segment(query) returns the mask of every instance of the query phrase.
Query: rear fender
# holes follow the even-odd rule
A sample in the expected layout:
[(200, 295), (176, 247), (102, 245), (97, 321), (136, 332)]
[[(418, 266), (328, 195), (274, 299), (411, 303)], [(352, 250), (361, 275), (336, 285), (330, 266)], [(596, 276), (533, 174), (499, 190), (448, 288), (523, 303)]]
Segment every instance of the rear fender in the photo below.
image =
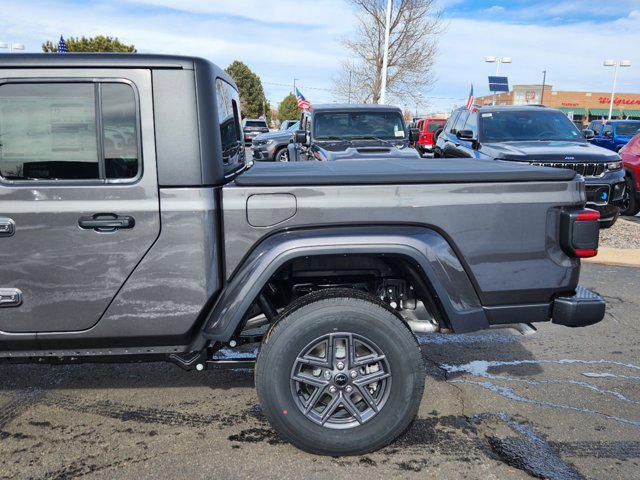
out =
[(283, 265), (297, 258), (327, 255), (359, 255), (400, 256), (412, 262), (425, 282), (429, 285), (449, 324), (455, 332), (466, 332), (488, 328), (489, 324), (473, 286), (459, 259), (445, 238), (434, 230), (422, 227), (379, 226), (375, 227), (338, 227), (322, 229), (309, 229), (281, 232), (270, 236), (257, 245), (238, 268), (219, 297), (203, 326), (203, 335), (210, 340), (226, 342), (232, 337), (242, 322), (246, 313), (269, 280)]

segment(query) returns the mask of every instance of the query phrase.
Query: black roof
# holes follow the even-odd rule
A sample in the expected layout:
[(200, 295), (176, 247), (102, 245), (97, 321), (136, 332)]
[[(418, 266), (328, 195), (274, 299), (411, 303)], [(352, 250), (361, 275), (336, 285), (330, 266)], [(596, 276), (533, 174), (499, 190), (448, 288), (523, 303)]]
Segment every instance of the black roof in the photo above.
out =
[(399, 108), (391, 105), (369, 104), (353, 104), (349, 103), (345, 104), (337, 103), (330, 103), (328, 104), (312, 104), (311, 110), (316, 112), (321, 111), (343, 111), (360, 110), (364, 110), (397, 111), (401, 111)]
[(130, 68), (134, 67), (184, 69), (192, 69), (197, 62), (209, 62), (203, 58), (172, 55), (143, 54), (135, 53), (34, 53), (18, 54), (12, 53), (10, 54), (0, 54), (0, 68), (15, 67), (26, 67), (37, 68), (44, 67), (51, 68), (88, 66), (93, 67), (121, 67)]
[(214, 76), (222, 78), (231, 84), (236, 85), (229, 75), (223, 70), (208, 60), (199, 57), (171, 55), (132, 53), (30, 53), (22, 54), (6, 53), (0, 55), (0, 69), (9, 68), (45, 68), (49, 69), (60, 68), (128, 68), (171, 69), (194, 70), (210, 71)]

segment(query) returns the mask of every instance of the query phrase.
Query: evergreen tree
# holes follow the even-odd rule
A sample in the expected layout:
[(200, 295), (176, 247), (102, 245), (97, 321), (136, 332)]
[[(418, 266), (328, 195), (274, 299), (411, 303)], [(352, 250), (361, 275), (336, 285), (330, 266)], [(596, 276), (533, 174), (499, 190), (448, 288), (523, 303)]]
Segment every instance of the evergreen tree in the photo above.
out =
[[(113, 52), (136, 53), (136, 49), (134, 45), (127, 45), (123, 43), (117, 38), (113, 38), (108, 36), (99, 35), (95, 37), (71, 37), (64, 39), (67, 46), (68, 52)], [(54, 53), (57, 52), (58, 42), (46, 41), (42, 46), (42, 50), (46, 53), (50, 52)]]
[(263, 87), (259, 76), (249, 69), (247, 65), (240, 61), (236, 60), (227, 67), (226, 71), (233, 79), (238, 87), (239, 91), (241, 107), (241, 113), (243, 117), (256, 118), (264, 114), (267, 119), (270, 117), (270, 108), (267, 100), (265, 96)]
[(278, 120), (281, 122), (285, 120), (294, 120), (300, 118), (300, 112), (298, 108), (296, 96), (292, 93), (289, 93), (280, 103), (278, 107)]

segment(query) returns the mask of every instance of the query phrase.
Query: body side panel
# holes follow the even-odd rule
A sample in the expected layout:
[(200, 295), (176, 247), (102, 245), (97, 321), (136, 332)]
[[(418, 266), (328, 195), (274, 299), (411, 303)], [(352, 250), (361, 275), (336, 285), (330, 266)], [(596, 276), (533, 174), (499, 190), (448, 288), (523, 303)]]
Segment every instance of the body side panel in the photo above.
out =
[[(447, 240), (465, 266), (483, 305), (498, 305), (547, 302), (560, 289), (570, 289), (577, 284), (580, 263), (565, 256), (558, 245), (556, 208), (564, 206), (583, 206), (585, 200), (582, 182), (540, 182), (469, 184), (276, 187), (239, 187), (231, 185), (223, 188), (226, 265), (226, 276), (230, 278), (243, 259), (260, 240), (278, 230), (319, 226), (399, 224), (419, 225), (434, 228)], [(296, 197), (297, 211), (293, 217), (273, 227), (252, 227), (246, 221), (246, 206), (248, 197), (259, 193), (290, 193)], [(260, 206), (267, 211), (274, 207), (265, 196)]]

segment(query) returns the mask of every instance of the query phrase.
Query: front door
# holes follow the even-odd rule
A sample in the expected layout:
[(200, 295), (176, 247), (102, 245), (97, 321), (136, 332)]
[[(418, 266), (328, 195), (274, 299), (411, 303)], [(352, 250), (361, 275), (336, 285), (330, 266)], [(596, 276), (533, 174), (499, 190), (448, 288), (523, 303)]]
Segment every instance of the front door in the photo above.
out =
[(152, 121), (151, 76), (149, 70), (71, 70), (47, 71), (0, 71), (0, 332), (23, 333), (85, 330), (97, 323), (110, 302), (159, 234), (159, 206), (154, 153)]

